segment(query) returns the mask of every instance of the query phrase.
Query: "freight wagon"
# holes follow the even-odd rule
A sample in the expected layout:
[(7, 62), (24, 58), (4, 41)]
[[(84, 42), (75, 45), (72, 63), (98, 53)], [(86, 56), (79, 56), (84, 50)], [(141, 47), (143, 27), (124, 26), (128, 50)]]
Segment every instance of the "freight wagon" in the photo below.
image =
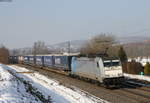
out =
[(43, 65), (46, 67), (54, 67), (54, 59), (52, 55), (48, 55), (43, 57), (44, 61), (43, 59), (44, 62)]
[(42, 56), (35, 56), (34, 60), (35, 58), (35, 65), (40, 66), (44, 66), (44, 57)]
[(31, 65), (35, 65), (35, 57), (33, 56), (28, 56), (28, 62), (27, 63)]
[(71, 71), (71, 60), (72, 56), (68, 56), (58, 55), (57, 56), (53, 56), (54, 60), (53, 63), (54, 61), (54, 67), (56, 67), (64, 70), (65, 71)]
[(42, 66), (45, 67), (49, 67), (65, 71), (71, 71), (71, 60), (72, 56), (58, 55), (58, 54), (56, 55), (43, 55), (31, 56), (33, 55), (28, 56), (24, 56), (24, 62), (22, 63), (26, 64), (35, 65), (42, 67)]
[[(29, 64), (29, 56), (23, 56), (24, 60), (23, 58), (23, 64)], [(19, 59), (19, 61), (20, 61), (20, 60)]]
[(9, 62), (13, 64), (18, 64), (19, 62), (19, 56), (10, 56), (9, 58)]

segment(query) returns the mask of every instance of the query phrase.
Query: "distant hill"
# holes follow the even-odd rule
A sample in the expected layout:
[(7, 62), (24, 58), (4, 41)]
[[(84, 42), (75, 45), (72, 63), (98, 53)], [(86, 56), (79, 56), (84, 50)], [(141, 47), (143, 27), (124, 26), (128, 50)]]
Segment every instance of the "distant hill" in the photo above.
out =
[(72, 52), (78, 52), (81, 47), (88, 41), (86, 40), (72, 40), (74, 41), (66, 42), (59, 43), (52, 45), (48, 45), (48, 47), (50, 50), (59, 51), (68, 52), (69, 48), (69, 44), (70, 46), (71, 53)]
[[(117, 41), (121, 44), (126, 44), (137, 43), (146, 42), (150, 42), (150, 37), (148, 36), (143, 36), (145, 37), (139, 36), (129, 36), (125, 37), (121, 37), (117, 38)], [(69, 43), (69, 42), (60, 42), (62, 43), (58, 43), (53, 45), (48, 45), (48, 48), (51, 50), (55, 51), (59, 51), (68, 52), (69, 45), (68, 47)], [(71, 52), (78, 52), (81, 47), (85, 44), (86, 44), (87, 40), (72, 40), (71, 42), (70, 40), (70, 48)]]
[(118, 38), (118, 40), (121, 44), (134, 43), (141, 42), (145, 42), (150, 40), (150, 36), (129, 36), (125, 37), (122, 37)]

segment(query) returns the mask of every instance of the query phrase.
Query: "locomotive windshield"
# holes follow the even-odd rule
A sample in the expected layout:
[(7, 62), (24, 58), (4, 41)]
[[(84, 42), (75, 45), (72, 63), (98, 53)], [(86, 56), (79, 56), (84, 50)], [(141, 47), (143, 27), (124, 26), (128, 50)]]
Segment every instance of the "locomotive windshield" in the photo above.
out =
[(112, 61), (112, 66), (119, 66), (120, 64), (120, 62), (118, 61)]
[(111, 65), (111, 61), (104, 61), (104, 67), (110, 67)]
[(104, 67), (119, 66), (120, 64), (119, 60), (106, 60), (108, 61), (104, 61)]

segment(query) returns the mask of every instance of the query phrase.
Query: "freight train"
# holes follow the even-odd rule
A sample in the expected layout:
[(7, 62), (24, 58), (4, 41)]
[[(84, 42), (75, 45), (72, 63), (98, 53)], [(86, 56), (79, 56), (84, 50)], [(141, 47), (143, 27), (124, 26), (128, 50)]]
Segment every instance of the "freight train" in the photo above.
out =
[(41, 67), (46, 67), (50, 69), (61, 70), (66, 72), (70, 76), (74, 77), (78, 77), (96, 81), (105, 85), (106, 86), (118, 85), (119, 84), (124, 80), (123, 73), (120, 61), (119, 59), (108, 58), (104, 57), (96, 57), (92, 58), (75, 56), (76, 55), (62, 55), (59, 54), (55, 55), (39, 55), (35, 56), (31, 55), (25, 56), (11, 56), (10, 58), (10, 62), (13, 63), (23, 63), (26, 65), (35, 65)]

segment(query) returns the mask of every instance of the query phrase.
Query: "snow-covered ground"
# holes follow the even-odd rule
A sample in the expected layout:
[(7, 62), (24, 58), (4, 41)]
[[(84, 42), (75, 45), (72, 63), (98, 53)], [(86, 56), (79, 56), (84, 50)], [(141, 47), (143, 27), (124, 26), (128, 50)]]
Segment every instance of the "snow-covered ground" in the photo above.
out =
[(124, 73), (124, 76), (129, 78), (142, 80), (149, 81), (150, 83), (150, 76), (138, 75), (136, 75)]
[[(7, 100), (11, 99), (16, 101), (13, 102), (16, 103), (20, 103), (23, 101), (26, 103), (30, 103), (31, 100), (33, 101), (31, 103), (38, 102), (36, 103), (40, 103), (40, 101), (30, 94), (25, 91), (25, 89), (24, 84), (17, 80), (16, 79), (12, 81), (11, 78), (14, 78), (10, 73), (5, 70), (11, 71), (13, 75), (14, 75), (18, 78), (20, 78), (25, 81), (26, 81), (39, 91), (46, 98), (50, 97), (52, 102), (55, 103), (98, 103), (108, 103), (108, 102), (102, 99), (98, 98), (83, 91), (76, 88), (71, 89), (64, 86), (60, 84), (56, 81), (52, 79), (47, 78), (47, 77), (36, 72), (32, 73), (27, 73), (30, 71), (25, 68), (20, 67), (13, 65), (8, 66), (4, 65), (0, 65), (0, 75), (2, 76), (6, 83), (5, 82), (3, 86), (2, 82), (0, 85), (0, 102), (3, 101), (5, 102), (3, 103), (7, 103)], [(18, 89), (19, 87), (19, 91), (18, 93)], [(8, 87), (5, 86), (6, 84)], [(8, 91), (6, 90), (11, 89)], [(9, 100), (8, 102), (9, 103)]]
[(26, 91), (25, 85), (21, 82), (18, 80), (17, 79), (17, 78), (12, 75), (6, 70), (3, 67), (3, 65), (0, 65), (0, 103), (38, 103), (36, 102), (41, 103), (39, 100), (39, 99), (36, 98)]

